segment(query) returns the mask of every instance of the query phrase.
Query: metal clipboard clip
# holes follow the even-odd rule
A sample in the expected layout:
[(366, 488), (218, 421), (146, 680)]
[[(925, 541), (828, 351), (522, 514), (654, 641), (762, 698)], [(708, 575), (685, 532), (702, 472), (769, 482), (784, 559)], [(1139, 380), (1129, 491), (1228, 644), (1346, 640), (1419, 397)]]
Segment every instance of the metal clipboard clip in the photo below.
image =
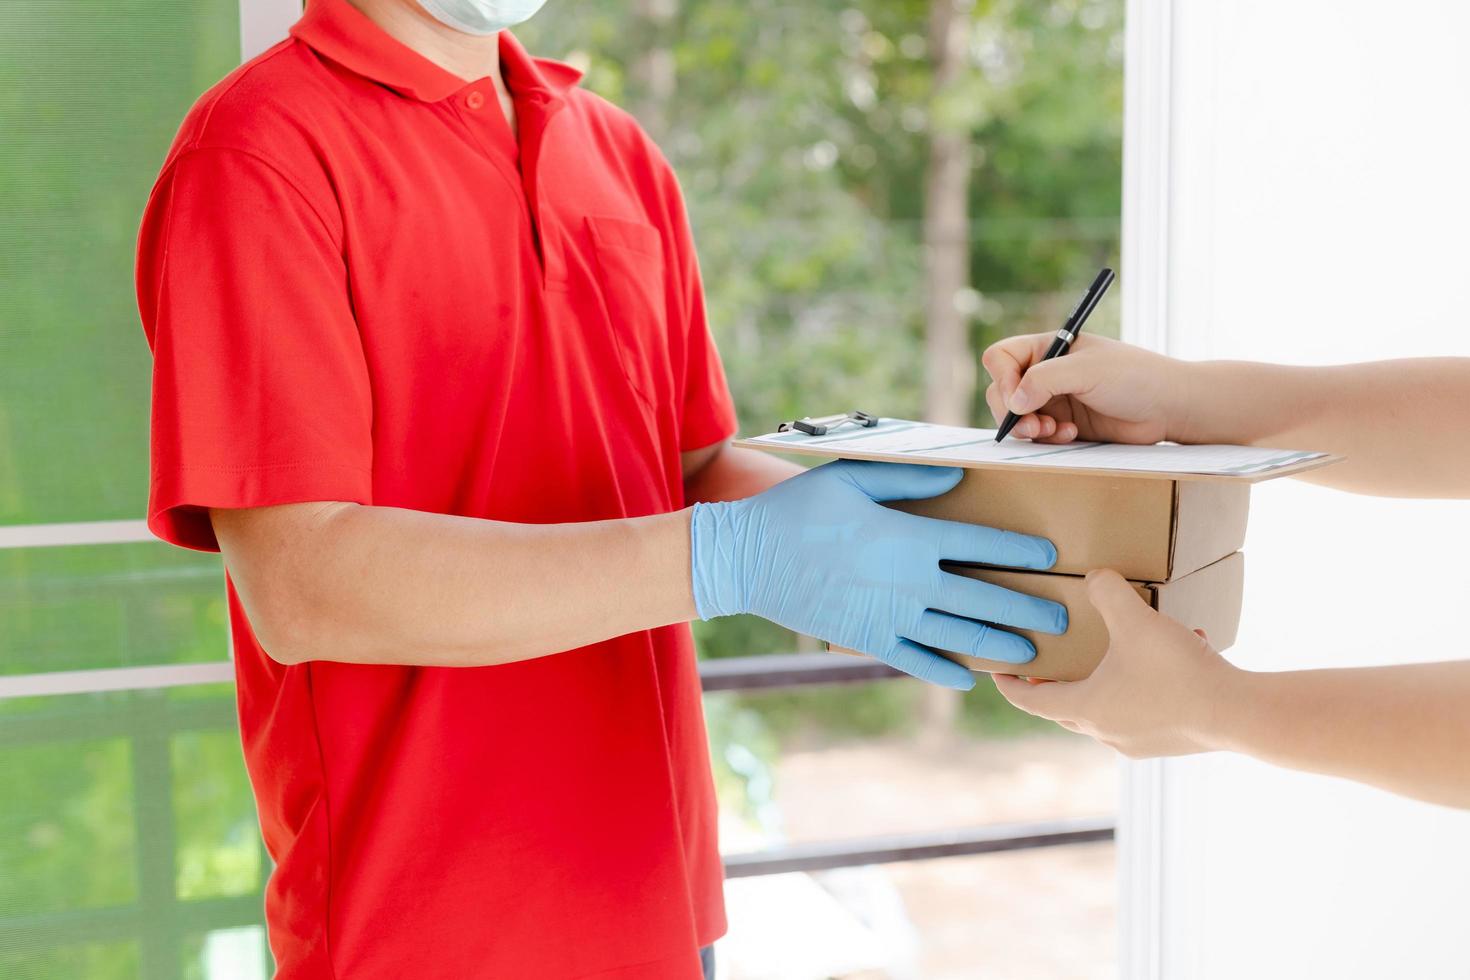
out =
[(861, 411), (848, 412), (822, 417), (806, 417), (788, 422), (783, 422), (778, 425), (778, 432), (798, 431), (811, 436), (825, 435), (831, 430), (846, 424), (853, 424), (867, 429), (876, 426), (880, 421), (878, 417)]

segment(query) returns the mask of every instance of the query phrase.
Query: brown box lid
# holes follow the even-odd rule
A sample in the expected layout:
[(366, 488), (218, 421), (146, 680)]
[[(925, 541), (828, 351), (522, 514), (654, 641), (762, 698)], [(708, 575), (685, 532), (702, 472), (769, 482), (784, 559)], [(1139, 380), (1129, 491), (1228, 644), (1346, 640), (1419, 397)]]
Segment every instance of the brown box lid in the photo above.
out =
[(1191, 573), (1239, 549), (1244, 544), (1249, 506), (1249, 482), (1184, 480), (991, 468), (965, 470), (961, 482), (946, 494), (925, 500), (894, 502), (888, 506), (922, 516), (979, 524), (1047, 537), (1059, 551), (1053, 573), (1081, 575), (1095, 568), (1111, 568), (1134, 581), (1167, 582)]

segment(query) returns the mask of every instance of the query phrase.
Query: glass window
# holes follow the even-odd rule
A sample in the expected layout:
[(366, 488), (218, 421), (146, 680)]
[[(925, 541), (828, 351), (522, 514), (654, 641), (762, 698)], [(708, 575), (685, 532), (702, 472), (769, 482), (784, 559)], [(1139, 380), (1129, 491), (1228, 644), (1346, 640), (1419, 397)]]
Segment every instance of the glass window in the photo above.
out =
[(0, 676), (51, 671), (222, 660), (225, 656), (227, 619), (224, 581), (219, 556), (180, 549), (158, 542), (0, 550)]
[(149, 358), (139, 323), (132, 282), (133, 250), (146, 196), (188, 105), (239, 62), (238, 6), (234, 0), (74, 0), (61, 4), (6, 3), (0, 16), (0, 524), (140, 518), (145, 505)]
[[(132, 287), (133, 245), (149, 189), (188, 105), (239, 62), (239, 8), (235, 0), (77, 0), (64, 4), (6, 4), (0, 15), (0, 525), (136, 519), (145, 515), (149, 360)], [(183, 969), (182, 929), (259, 927), (264, 868), (235, 731), (233, 690), (204, 686), (193, 690), (54, 696), (0, 701), (0, 975), (33, 980), (171, 979)], [(0, 678), (30, 673), (222, 660), (227, 651), (223, 586), (218, 559), (153, 543), (0, 550)]]
[[(1123, 4), (1117, 0), (956, 5), (961, 56), (941, 87), (930, 42), (932, 2), (764, 4), (753, 17), (749, 5), (700, 0), (630, 7), (596, 0), (561, 0), (519, 32), (534, 52), (584, 66), (587, 87), (632, 110), (650, 130), (680, 175), (701, 260), (710, 319), (747, 434), (772, 430), (781, 419), (857, 408), (885, 416), (918, 417), (937, 401), (961, 408), (969, 424), (990, 424), (982, 374), (944, 403), (925, 379), (926, 347), (943, 322), (963, 336), (972, 358), (1002, 335), (1055, 331), (1097, 269), (1118, 259), (1121, 204)], [(706, 698), (726, 852), (1027, 821), (1106, 817), (1117, 810), (1113, 753), (1010, 709), (983, 680), (963, 698), (904, 681)], [(1112, 845), (1103, 844), (729, 881), (731, 935), (722, 945), (727, 979), (798, 976), (1104, 976), (1114, 972)], [(695, 626), (703, 657), (717, 658), (818, 650), (816, 644), (757, 620), (737, 616)], [(1108, 303), (1089, 324), (1089, 332), (1117, 336), (1117, 303)], [(962, 179), (939, 185), (930, 166), (940, 152), (952, 156)], [(961, 281), (934, 275), (939, 253), (964, 271)], [(1041, 931), (1037, 907), (1055, 934)]]
[(79, 942), (73, 945), (42, 949), (31, 949), (19, 944), (0, 946), (0, 975), (15, 980), (61, 980), (65, 978), (85, 978), (89, 980), (143, 980), (139, 944), (134, 942), (114, 943)]
[[(192, 976), (263, 976), (267, 973), (198, 973), (223, 961), (228, 949), (249, 948), (257, 960), (266, 954), (259, 940), (267, 868), (239, 745), (231, 684), (178, 689), (43, 697), (21, 703), (0, 700), (0, 785), (5, 786), (5, 805), (0, 808), (0, 967), (0, 976), (55, 980), (130, 977), (163, 980), (183, 971)], [(186, 940), (185, 929), (211, 928), (209, 938)], [(239, 938), (255, 928), (256, 942)]]
[[(1121, 150), (1122, 0), (963, 5), (967, 43), (953, 84), (939, 92), (926, 39), (931, 2), (763, 4), (700, 0), (630, 5), (610, 0), (559, 0), (518, 33), (532, 51), (585, 67), (587, 88), (635, 112), (677, 168), (695, 228), (711, 321), (747, 431), (764, 431), (785, 417), (853, 408), (910, 417), (925, 412), (925, 344), (934, 310), (958, 313), (972, 352), (1006, 333), (1055, 329), (1081, 286), (1117, 252)], [(149, 361), (131, 286), (134, 239), (148, 190), (187, 106), (234, 67), (240, 54), (237, 0), (78, 0), (65, 4), (5, 4), (0, 12), (0, 526), (141, 518), (145, 506)], [(260, 910), (268, 870), (241, 758), (230, 686), (199, 687), (0, 700), (0, 976), (37, 980), (256, 980), (271, 974)], [(1111, 755), (1009, 710), (986, 685), (963, 699), (899, 681), (776, 693), (710, 696), (707, 703), (726, 850), (1113, 812), (1115, 805)], [(953, 977), (996, 974), (1099, 976), (1112, 971), (1112, 846), (1090, 846), (732, 881), (725, 980), (794, 974)], [(0, 550), (0, 682), (21, 674), (219, 661), (227, 648), (220, 560), (151, 543)], [(958, 240), (969, 275), (954, 295), (931, 297), (925, 270), (934, 246), (927, 166), (940, 134), (962, 133), (968, 179), (946, 206), (970, 217)], [(698, 626), (702, 654), (710, 658), (815, 649), (808, 641), (746, 616)], [(972, 423), (989, 422), (980, 385), (964, 394)], [(1116, 331), (1115, 307), (1105, 307), (1091, 328)]]
[(266, 980), (271, 974), (271, 964), (264, 927), (260, 926), (249, 926), (240, 928), (216, 930), (188, 937), (184, 942), (181, 952), (181, 980)]

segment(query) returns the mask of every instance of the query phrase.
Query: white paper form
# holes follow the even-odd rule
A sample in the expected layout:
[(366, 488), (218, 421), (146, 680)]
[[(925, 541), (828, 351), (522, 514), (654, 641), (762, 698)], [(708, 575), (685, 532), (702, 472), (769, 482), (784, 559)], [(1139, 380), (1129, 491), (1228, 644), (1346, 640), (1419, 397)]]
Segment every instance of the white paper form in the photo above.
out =
[(1055, 446), (1011, 439), (995, 444), (995, 430), (936, 425), (899, 419), (883, 419), (873, 428), (844, 427), (822, 436), (811, 436), (795, 431), (762, 435), (746, 441), (770, 449), (788, 446), (839, 456), (854, 452), (904, 456), (930, 463), (999, 463), (1028, 466), (1235, 476), (1258, 475), (1296, 463), (1322, 457), (1326, 453), (1224, 445), (1181, 445), (1161, 444), (1144, 446), (1083, 442)]

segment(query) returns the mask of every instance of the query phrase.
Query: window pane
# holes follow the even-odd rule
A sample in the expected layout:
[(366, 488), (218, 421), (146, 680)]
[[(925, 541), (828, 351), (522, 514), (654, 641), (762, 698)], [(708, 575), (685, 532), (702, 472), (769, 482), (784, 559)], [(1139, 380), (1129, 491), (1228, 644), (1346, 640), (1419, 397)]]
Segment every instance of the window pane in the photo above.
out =
[(1090, 844), (1059, 848), (837, 870), (809, 875), (793, 874), (731, 880), (725, 885), (730, 932), (716, 947), (725, 980), (777, 980), (788, 977), (921, 977), (927, 980), (973, 980), (977, 978), (1066, 978), (1070, 980), (1109, 980), (1117, 976), (1115, 850), (1113, 844)]
[(138, 892), (132, 782), (133, 777), (131, 747), (125, 738), (78, 738), (69, 741), (14, 744), (9, 738), (0, 741), (0, 784), (5, 786), (5, 804), (0, 810), (0, 912), (5, 917), (114, 906), (134, 902)]
[[(908, 680), (710, 696), (705, 699), (721, 809), (721, 843), (725, 854), (753, 852), (783, 843), (840, 842), (875, 836), (949, 831), (985, 825), (1108, 816), (1117, 809), (1116, 757), (1110, 750), (1014, 710), (984, 680), (965, 696), (944, 694)], [(1025, 976), (1106, 977), (1114, 974), (1115, 847), (1105, 843), (730, 880), (725, 886), (731, 930), (720, 951), (729, 980), (803, 976), (926, 977)], [(936, 712), (936, 695), (951, 702)]]
[(132, 259), (139, 218), (153, 179), (188, 104), (238, 62), (238, 5), (232, 0), (73, 0), (67, 3), (5, 3), (0, 6), (0, 524), (140, 517), (146, 497), (148, 354), (139, 324), (132, 284)]
[(110, 944), (88, 943), (79, 945), (43, 950), (0, 951), (0, 975), (10, 980), (116, 980), (142, 980), (138, 943), (116, 943)]
[(752, 850), (776, 841), (798, 842), (968, 827), (982, 824), (1106, 816), (1117, 808), (1116, 756), (1110, 749), (1010, 708), (986, 680), (956, 701), (957, 715), (952, 724), (927, 722), (925, 699), (936, 693), (914, 682), (897, 680), (870, 684), (809, 687), (790, 691), (707, 695), (706, 710), (722, 806), (728, 817), (721, 836), (726, 852)]
[[(240, 753), (232, 686), (220, 684), (165, 691), (123, 692), (0, 701), (0, 784), (5, 790), (0, 813), (0, 977), (171, 977), (192, 957), (205, 966), (245, 943), (238, 938), (199, 939), (189, 948), (185, 936), (200, 929), (227, 932), (261, 926), (263, 880), (267, 870)], [(118, 957), (115, 963), (84, 945), (92, 942), (129, 944), (138, 958)]]
[(216, 930), (202, 935), (187, 937), (182, 948), (181, 980), (265, 980), (272, 974), (264, 927), (259, 926)]
[(175, 874), (177, 896), (184, 900), (257, 894), (261, 890), (266, 862), (250, 789), (245, 776), (239, 736), (233, 731), (182, 734), (172, 739), (171, 752), (174, 776), (173, 797), (174, 819), (178, 837)]
[(225, 658), (227, 618), (223, 575), (218, 555), (186, 551), (160, 543), (0, 550), (0, 675), (150, 664), (217, 661)]

